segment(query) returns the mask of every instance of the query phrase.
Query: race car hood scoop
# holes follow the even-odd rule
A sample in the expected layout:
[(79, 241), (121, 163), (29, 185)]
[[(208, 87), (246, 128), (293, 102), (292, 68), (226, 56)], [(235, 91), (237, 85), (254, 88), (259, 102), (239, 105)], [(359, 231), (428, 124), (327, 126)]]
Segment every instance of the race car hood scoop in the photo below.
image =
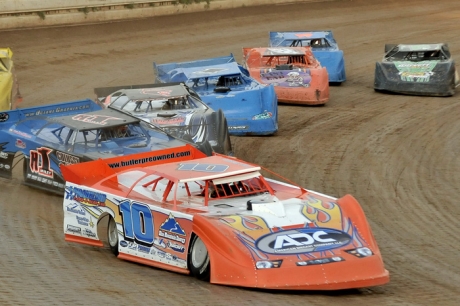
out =
[(264, 213), (268, 213), (274, 215), (278, 217), (284, 217), (287, 215), (286, 214), (283, 202), (277, 201), (272, 202), (262, 201), (255, 201), (249, 200), (247, 203), (247, 210), (252, 210), (253, 212)]
[(158, 113), (157, 116), (159, 117), (163, 117), (168, 118), (173, 117), (177, 115), (177, 113), (173, 112), (165, 112), (161, 113)]

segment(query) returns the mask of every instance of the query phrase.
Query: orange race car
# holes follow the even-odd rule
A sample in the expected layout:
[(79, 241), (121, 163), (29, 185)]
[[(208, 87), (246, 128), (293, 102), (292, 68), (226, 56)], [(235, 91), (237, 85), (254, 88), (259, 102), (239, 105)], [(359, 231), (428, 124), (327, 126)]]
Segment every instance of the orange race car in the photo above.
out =
[(182, 148), (164, 149), (154, 156), (143, 153), (71, 165), (60, 165), (67, 184), (63, 203), (65, 240), (96, 246), (104, 246), (99, 237), (98, 224), (107, 224), (108, 243), (113, 253), (119, 258), (194, 276), (217, 284), (270, 289), (331, 290), (382, 285), (389, 281), (389, 273), (384, 267), (380, 252), (362, 209), (350, 194), (338, 199), (297, 186), (281, 178), (276, 180), (262, 176), (262, 167), (231, 157), (222, 155), (206, 156), (188, 144)]
[(244, 67), (247, 69), (252, 77), (265, 84), (274, 84), (279, 103), (280, 102), (295, 104), (320, 105), (325, 104), (329, 99), (329, 83), (327, 71), (314, 56), (310, 47), (268, 47), (266, 48), (243, 48)]

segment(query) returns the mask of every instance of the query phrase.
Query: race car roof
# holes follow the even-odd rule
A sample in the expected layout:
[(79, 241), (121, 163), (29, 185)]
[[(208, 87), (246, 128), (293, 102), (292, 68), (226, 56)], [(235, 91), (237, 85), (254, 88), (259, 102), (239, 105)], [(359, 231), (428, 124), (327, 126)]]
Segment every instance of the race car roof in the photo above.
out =
[(176, 73), (183, 73), (187, 79), (195, 79), (205, 77), (216, 77), (225, 75), (229, 75), (242, 74), (236, 62), (232, 62), (230, 63), (212, 65), (199, 67), (179, 68), (175, 69)]
[(277, 36), (279, 36), (285, 39), (286, 40), (291, 40), (310, 39), (314, 39), (325, 38), (327, 33), (323, 32), (307, 32), (309, 31), (304, 32), (298, 31), (300, 32), (276, 32)]
[(51, 117), (46, 119), (49, 121), (56, 122), (74, 129), (80, 130), (81, 131), (98, 129), (123, 125), (141, 122), (141, 119), (136, 118), (119, 111), (111, 109), (104, 109), (102, 110), (66, 116), (58, 117)]
[(144, 169), (144, 170), (158, 176), (167, 178), (173, 181), (183, 182), (198, 181), (227, 177), (247, 173), (256, 172), (260, 170), (260, 166), (255, 165), (228, 157), (218, 156), (207, 157), (188, 161), (184, 161), (152, 166)]
[(150, 88), (128, 89), (123, 89), (119, 91), (126, 95), (130, 100), (158, 99), (164, 99), (169, 97), (173, 97), (189, 95), (189, 92), (181, 85), (168, 85), (166, 86)]
[(437, 43), (435, 44), (399, 44), (398, 47), (399, 51), (419, 51), (436, 50), (440, 50), (446, 44), (441, 43)]
[(265, 49), (263, 56), (281, 56), (300, 55), (305, 55), (305, 52), (299, 47), (271, 47)]

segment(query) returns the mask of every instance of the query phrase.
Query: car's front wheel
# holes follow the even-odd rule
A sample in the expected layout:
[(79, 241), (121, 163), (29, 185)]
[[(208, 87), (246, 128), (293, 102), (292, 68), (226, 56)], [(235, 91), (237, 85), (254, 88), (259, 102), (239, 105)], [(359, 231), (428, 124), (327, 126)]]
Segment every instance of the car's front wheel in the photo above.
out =
[(108, 243), (112, 252), (117, 257), (119, 253), (118, 248), (119, 241), (118, 240), (118, 231), (116, 223), (113, 217), (111, 216), (110, 215), (107, 230)]
[(202, 240), (199, 236), (195, 235), (192, 240), (189, 251), (188, 262), (190, 271), (192, 275), (201, 280), (209, 280), (210, 276), (210, 261), (208, 252), (206, 246)]

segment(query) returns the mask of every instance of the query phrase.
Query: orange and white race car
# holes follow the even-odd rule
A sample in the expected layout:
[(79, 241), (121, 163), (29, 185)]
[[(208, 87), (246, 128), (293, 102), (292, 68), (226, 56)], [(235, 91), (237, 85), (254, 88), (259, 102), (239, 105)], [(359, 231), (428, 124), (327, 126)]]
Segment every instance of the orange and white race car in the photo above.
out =
[(362, 209), (350, 194), (338, 199), (299, 187), (283, 179), (275, 180), (263, 176), (261, 167), (232, 157), (221, 155), (207, 156), (187, 144), (186, 148), (164, 149), (154, 158), (146, 158), (145, 153), (70, 165), (60, 165), (66, 181), (65, 197), (63, 202), (65, 240), (96, 246), (104, 246), (98, 235), (98, 225), (107, 225), (108, 244), (113, 253), (119, 258), (194, 276), (215, 284), (272, 289), (319, 290), (331, 290), (382, 285), (389, 281), (389, 272), (385, 269), (380, 252)]
[(277, 95), (279, 102), (294, 104), (321, 105), (326, 103), (329, 99), (329, 82), (327, 69), (321, 66), (320, 62), (315, 58), (310, 47), (268, 47), (266, 48), (243, 48), (243, 57), (244, 61), (243, 65), (249, 72), (252, 77), (265, 84), (273, 84)]

